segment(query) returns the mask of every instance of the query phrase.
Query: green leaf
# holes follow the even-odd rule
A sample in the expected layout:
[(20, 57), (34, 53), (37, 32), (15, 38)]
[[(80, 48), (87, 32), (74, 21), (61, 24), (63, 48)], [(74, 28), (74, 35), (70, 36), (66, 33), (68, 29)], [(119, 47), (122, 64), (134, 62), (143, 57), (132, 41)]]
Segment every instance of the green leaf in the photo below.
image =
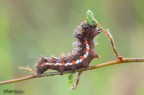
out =
[(68, 77), (68, 81), (69, 79), (68, 84), (68, 85), (72, 85), (73, 81), (73, 73), (71, 73)]
[(97, 22), (92, 11), (88, 10), (87, 13), (87, 15), (86, 20), (88, 24), (92, 26), (96, 25), (96, 21)]

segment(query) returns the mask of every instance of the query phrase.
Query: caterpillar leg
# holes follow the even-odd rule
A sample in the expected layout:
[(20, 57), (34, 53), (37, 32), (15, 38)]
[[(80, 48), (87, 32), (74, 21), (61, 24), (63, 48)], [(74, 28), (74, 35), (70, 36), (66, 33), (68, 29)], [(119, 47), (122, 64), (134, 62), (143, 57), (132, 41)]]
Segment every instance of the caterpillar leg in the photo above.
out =
[(83, 62), (82, 67), (85, 68), (89, 67), (89, 64), (91, 63), (87, 62)]
[(102, 32), (101, 30), (103, 29), (96, 29), (96, 30), (93, 36), (94, 36), (94, 37)]
[(72, 66), (71, 67), (71, 73), (75, 73), (75, 70), (78, 68), (74, 65)]
[(35, 75), (38, 76), (39, 76), (45, 72), (45, 71), (49, 69), (46, 68), (38, 68), (36, 71)]
[(97, 29), (96, 35), (102, 32), (101, 30), (103, 29)]
[(58, 69), (58, 72), (60, 72), (60, 75), (64, 75), (63, 74), (65, 67), (64, 66), (60, 66)]

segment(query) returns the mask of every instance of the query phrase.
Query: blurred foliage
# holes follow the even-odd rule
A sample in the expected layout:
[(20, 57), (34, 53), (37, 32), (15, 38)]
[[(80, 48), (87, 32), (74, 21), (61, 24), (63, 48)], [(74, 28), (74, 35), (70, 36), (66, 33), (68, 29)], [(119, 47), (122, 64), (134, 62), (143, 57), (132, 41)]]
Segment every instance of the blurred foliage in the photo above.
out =
[[(40, 55), (49, 56), (53, 55), (58, 56), (62, 53), (68, 53), (72, 48), (71, 43), (76, 40), (73, 36), (73, 31), (81, 21), (85, 19), (86, 15), (86, 11), (89, 9), (92, 10), (98, 21), (100, 23), (106, 28), (108, 28), (113, 35), (116, 44), (120, 54), (126, 57), (144, 57), (144, 50), (144, 11), (143, 13), (144, 6), (144, 0), (82, 0), (60, 0), (40, 0), (0, 0), (0, 59), (0, 81), (20, 77), (28, 74), (27, 72), (18, 69), (18, 67), (25, 66), (32, 66), (34, 69)], [(74, 91), (70, 91), (68, 84), (67, 86), (68, 78), (67, 80), (68, 75), (49, 77), (42, 78), (30, 80), (12, 84), (4, 85), (0, 86), (0, 95), (2, 95), (4, 89), (13, 89), (24, 90), (24, 95), (46, 95), (44, 94), (53, 95), (90, 95), (88, 94), (97, 95), (143, 95), (144, 79), (143, 75), (144, 73), (144, 65), (141, 63), (136, 63), (132, 64), (128, 64), (118, 65), (113, 66), (85, 72), (82, 75), (78, 88)], [(96, 47), (97, 53), (102, 57), (94, 61), (90, 64), (92, 65), (116, 59), (113, 52), (109, 41), (105, 35), (102, 33), (94, 40), (98, 43)]]

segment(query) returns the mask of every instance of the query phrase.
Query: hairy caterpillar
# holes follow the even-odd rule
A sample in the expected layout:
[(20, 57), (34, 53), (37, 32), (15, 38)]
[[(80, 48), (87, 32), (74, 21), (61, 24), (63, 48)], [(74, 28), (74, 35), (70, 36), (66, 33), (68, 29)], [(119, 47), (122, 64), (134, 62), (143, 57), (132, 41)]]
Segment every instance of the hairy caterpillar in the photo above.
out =
[(63, 74), (64, 71), (71, 70), (73, 72), (77, 69), (81, 68), (85, 68), (89, 66), (90, 63), (93, 58), (97, 58), (100, 57), (96, 54), (95, 49), (95, 45), (93, 41), (94, 37), (101, 32), (97, 29), (96, 23), (92, 23), (94, 22), (93, 18), (90, 13), (89, 17), (91, 17), (80, 23), (75, 31), (74, 36), (78, 39), (76, 43), (75, 41), (76, 46), (72, 52), (72, 53), (65, 56), (59, 57), (60, 58), (54, 57), (44, 57), (40, 58), (40, 59), (36, 67), (37, 68), (36, 71), (37, 75), (39, 75), (43, 73), (47, 70), (49, 69), (56, 70), (60, 72), (60, 74)]

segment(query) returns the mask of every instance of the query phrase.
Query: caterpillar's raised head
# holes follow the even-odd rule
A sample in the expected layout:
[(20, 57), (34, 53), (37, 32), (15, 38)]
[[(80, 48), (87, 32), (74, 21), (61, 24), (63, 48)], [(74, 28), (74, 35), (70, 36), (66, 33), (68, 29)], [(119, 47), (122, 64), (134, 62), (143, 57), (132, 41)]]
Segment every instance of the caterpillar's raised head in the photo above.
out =
[(95, 20), (93, 13), (89, 10), (88, 9), (87, 14), (86, 20), (81, 23), (78, 27), (75, 32), (75, 37), (79, 39), (80, 40), (86, 38), (89, 40), (93, 40), (93, 38), (100, 32), (98, 31), (97, 31), (96, 27), (97, 27), (96, 23), (97, 24), (96, 18)]

